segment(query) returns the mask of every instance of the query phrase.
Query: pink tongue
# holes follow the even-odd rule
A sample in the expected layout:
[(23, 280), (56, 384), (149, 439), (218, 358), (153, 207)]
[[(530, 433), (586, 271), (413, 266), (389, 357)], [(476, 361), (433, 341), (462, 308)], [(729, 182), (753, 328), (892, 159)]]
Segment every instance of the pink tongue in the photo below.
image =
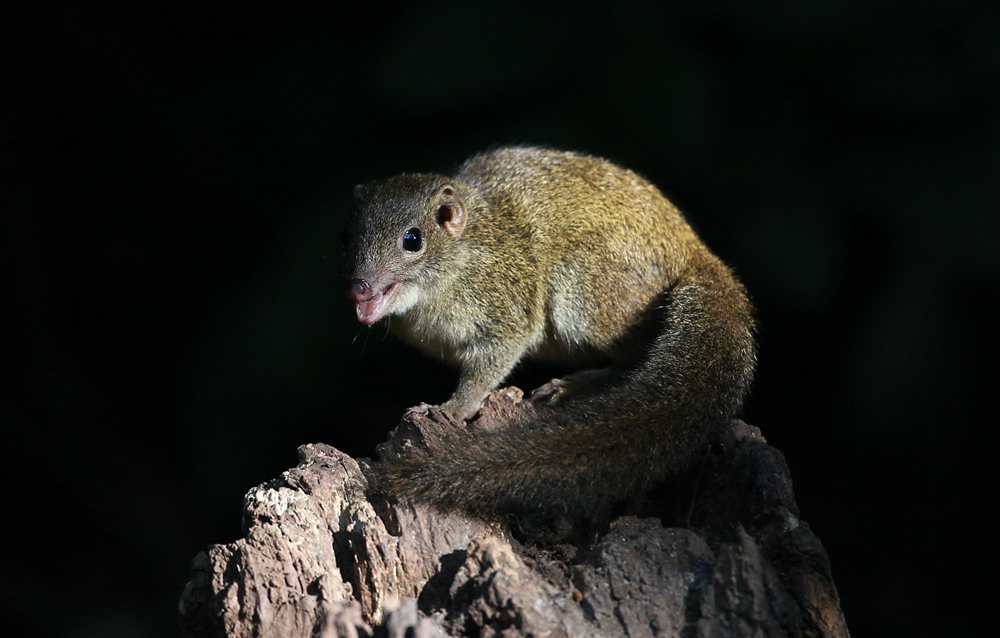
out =
[(385, 290), (373, 295), (370, 300), (356, 302), (356, 309), (358, 321), (363, 324), (370, 324), (378, 320), (384, 314), (386, 298)]

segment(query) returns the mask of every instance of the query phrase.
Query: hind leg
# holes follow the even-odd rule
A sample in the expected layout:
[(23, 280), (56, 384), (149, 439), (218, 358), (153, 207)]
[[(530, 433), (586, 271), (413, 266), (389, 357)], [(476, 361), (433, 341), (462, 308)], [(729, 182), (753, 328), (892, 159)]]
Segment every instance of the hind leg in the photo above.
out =
[(547, 382), (533, 391), (530, 396), (530, 401), (551, 406), (557, 405), (574, 396), (581, 396), (599, 392), (610, 383), (615, 374), (611, 367), (583, 370)]

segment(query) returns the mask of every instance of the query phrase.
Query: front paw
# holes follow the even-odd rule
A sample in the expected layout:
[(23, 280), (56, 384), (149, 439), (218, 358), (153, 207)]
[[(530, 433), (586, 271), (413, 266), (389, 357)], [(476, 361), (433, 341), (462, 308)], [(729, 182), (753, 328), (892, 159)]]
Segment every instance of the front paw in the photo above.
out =
[(463, 402), (453, 398), (441, 405), (441, 408), (456, 417), (456, 419), (467, 421), (471, 420), (478, 414), (482, 404), (482, 399), (472, 402)]

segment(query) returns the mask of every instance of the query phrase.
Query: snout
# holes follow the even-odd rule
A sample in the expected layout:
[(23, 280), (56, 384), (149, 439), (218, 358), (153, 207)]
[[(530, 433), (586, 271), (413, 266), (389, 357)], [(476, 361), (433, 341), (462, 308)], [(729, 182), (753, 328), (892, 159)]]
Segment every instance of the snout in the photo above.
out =
[(368, 301), (373, 297), (372, 289), (369, 283), (365, 279), (355, 278), (348, 281), (346, 294), (355, 304)]

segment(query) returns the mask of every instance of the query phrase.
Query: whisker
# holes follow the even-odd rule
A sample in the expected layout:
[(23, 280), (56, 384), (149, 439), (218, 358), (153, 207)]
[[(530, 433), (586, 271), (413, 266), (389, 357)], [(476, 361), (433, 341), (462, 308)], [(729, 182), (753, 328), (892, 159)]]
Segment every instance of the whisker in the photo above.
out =
[(362, 346), (362, 350), (359, 359), (363, 358), (368, 341), (370, 337), (371, 332), (370, 328), (366, 330), (366, 337)]

